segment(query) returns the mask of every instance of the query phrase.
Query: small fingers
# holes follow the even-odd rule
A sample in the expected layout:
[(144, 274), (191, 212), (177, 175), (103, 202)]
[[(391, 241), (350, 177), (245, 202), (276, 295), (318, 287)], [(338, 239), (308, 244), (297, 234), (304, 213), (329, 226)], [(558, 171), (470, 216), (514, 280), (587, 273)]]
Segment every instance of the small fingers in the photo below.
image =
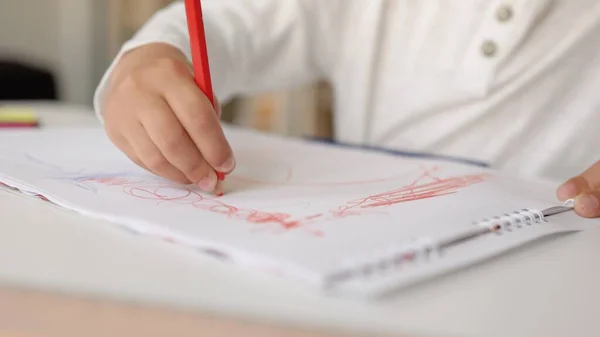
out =
[(109, 135), (114, 144), (126, 154), (133, 162), (153, 173), (165, 178), (182, 184), (195, 183), (205, 191), (211, 191), (215, 188), (217, 177), (215, 170), (230, 172), (234, 165), (232, 153), (219, 122), (221, 108), (217, 104), (214, 109), (208, 100), (196, 86), (185, 61), (172, 57), (164, 57), (132, 70), (112, 87), (109, 100), (103, 110)]
[(142, 125), (136, 123), (131, 125), (127, 135), (127, 140), (141, 163), (141, 166), (147, 169), (157, 175), (178, 183), (185, 184), (189, 184), (190, 182), (185, 175), (169, 162), (150, 138)]
[(600, 217), (600, 191), (590, 191), (582, 193), (575, 198), (575, 209), (576, 213), (583, 217), (590, 218), (595, 218)]
[(168, 105), (163, 100), (156, 100), (152, 105), (151, 109), (156, 112), (146, 114), (141, 117), (141, 121), (144, 128), (147, 132), (150, 139), (160, 151), (166, 160), (167, 160), (182, 173), (184, 174), (189, 181), (197, 185), (203, 190), (208, 192), (213, 191), (217, 181), (216, 173), (204, 159), (202, 155), (183, 127), (173, 113)]
[(206, 97), (194, 83), (193, 81), (182, 78), (178, 78), (173, 80), (172, 84), (165, 86), (168, 88), (165, 94), (165, 99), (198, 149), (199, 149), (207, 163), (214, 169), (222, 172), (229, 173), (235, 168), (235, 160), (233, 156), (233, 152), (225, 136), (220, 123), (218, 114), (220, 110), (218, 106), (214, 108)]
[(561, 185), (557, 191), (557, 195), (559, 200), (563, 201), (574, 198), (580, 194), (586, 191), (593, 190), (600, 190), (600, 160), (591, 166), (581, 174), (573, 178), (572, 178), (562, 185)]

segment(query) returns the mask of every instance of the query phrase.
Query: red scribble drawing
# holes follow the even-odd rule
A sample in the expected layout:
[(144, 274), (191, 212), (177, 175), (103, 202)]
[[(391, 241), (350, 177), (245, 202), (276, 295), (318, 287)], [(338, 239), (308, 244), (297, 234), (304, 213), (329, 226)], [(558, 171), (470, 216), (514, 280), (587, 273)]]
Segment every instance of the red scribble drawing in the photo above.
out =
[(290, 214), (282, 213), (264, 212), (252, 209), (243, 209), (225, 203), (215, 197), (203, 195), (191, 187), (182, 186), (175, 188), (169, 185), (142, 186), (127, 186), (128, 184), (124, 182), (124, 192), (131, 196), (141, 199), (156, 201), (160, 204), (166, 203), (184, 205), (188, 205), (200, 209), (256, 224), (277, 224), (285, 229), (291, 229), (299, 226), (301, 220), (294, 220)]
[(77, 182), (95, 183), (107, 186), (120, 186), (125, 194), (140, 199), (154, 201), (159, 205), (165, 204), (176, 205), (184, 205), (225, 216), (229, 218), (241, 220), (252, 224), (277, 228), (287, 231), (303, 227), (316, 236), (324, 236), (321, 231), (307, 228), (308, 225), (353, 216), (358, 216), (366, 213), (381, 212), (387, 208), (398, 204), (453, 194), (469, 186), (483, 182), (488, 178), (489, 174), (476, 174), (442, 178), (438, 177), (435, 173), (439, 171), (439, 167), (433, 167), (429, 169), (423, 168), (421, 175), (409, 184), (402, 187), (350, 201), (336, 208), (324, 212), (302, 217), (295, 217), (291, 214), (280, 212), (269, 212), (253, 209), (241, 208), (226, 203), (223, 198), (202, 194), (193, 187), (185, 186), (174, 186), (167, 182), (152, 185), (138, 179), (130, 179), (122, 177), (101, 177), (97, 178), (89, 177), (83, 178)]
[[(341, 206), (335, 215), (341, 217), (359, 214), (358, 210), (365, 209), (383, 208), (401, 203), (426, 199), (456, 193), (461, 189), (482, 182), (489, 177), (489, 174), (476, 174), (445, 178), (439, 178), (432, 174), (440, 168), (436, 166), (430, 170), (424, 169), (423, 174), (409, 185), (393, 190), (369, 196), (365, 198), (351, 201), (345, 205)], [(428, 178), (433, 181), (430, 182), (422, 182)]]

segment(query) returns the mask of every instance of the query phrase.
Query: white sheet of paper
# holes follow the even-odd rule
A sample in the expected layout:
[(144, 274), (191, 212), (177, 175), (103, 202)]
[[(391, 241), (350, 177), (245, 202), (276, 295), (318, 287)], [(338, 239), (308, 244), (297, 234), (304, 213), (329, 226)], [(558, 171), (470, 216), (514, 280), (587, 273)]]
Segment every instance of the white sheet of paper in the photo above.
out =
[[(236, 156), (237, 168), (225, 181), (225, 196), (219, 198), (192, 187), (174, 184), (150, 174), (139, 168), (112, 145), (101, 128), (8, 132), (0, 135), (0, 181), (30, 193), (39, 193), (55, 203), (88, 216), (101, 217), (134, 231), (187, 245), (230, 262), (276, 274), (295, 277), (321, 285), (327, 274), (337, 269), (341, 264), (371, 257), (374, 253), (416, 238), (440, 239), (472, 227), (474, 221), (526, 208), (543, 209), (557, 204), (554, 195), (555, 186), (538, 182), (525, 182), (490, 170), (454, 163), (416, 159), (335, 147), (226, 127), (226, 132)], [(490, 236), (465, 245), (440, 261), (427, 264), (414, 271), (397, 272), (385, 280), (393, 280), (393, 285), (403, 285), (488, 257), (547, 234), (584, 229), (589, 223), (572, 215), (500, 236)]]

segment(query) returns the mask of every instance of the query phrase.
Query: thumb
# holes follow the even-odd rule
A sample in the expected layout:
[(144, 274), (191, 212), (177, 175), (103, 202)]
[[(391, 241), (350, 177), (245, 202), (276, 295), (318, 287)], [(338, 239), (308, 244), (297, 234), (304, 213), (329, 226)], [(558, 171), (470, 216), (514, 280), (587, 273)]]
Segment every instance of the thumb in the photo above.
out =
[(581, 216), (588, 218), (595, 218), (600, 217), (600, 192), (596, 191), (588, 191), (590, 192), (585, 192), (579, 195), (575, 198), (575, 211)]

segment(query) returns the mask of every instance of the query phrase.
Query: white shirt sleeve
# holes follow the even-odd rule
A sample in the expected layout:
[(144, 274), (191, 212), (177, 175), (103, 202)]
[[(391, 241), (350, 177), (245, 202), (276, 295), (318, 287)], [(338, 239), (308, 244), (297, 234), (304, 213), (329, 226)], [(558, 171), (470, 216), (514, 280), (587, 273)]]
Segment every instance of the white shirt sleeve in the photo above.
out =
[[(225, 101), (235, 95), (276, 90), (308, 82), (326, 76), (324, 69), (330, 69), (335, 43), (339, 39), (331, 22), (334, 0), (203, 0), (204, 21), (214, 90), (219, 100)], [(94, 107), (100, 119), (108, 79), (120, 57), (127, 51), (146, 44), (160, 42), (172, 45), (183, 52), (191, 60), (185, 8), (183, 2), (177, 2), (156, 13), (123, 47), (104, 75), (94, 95)]]

